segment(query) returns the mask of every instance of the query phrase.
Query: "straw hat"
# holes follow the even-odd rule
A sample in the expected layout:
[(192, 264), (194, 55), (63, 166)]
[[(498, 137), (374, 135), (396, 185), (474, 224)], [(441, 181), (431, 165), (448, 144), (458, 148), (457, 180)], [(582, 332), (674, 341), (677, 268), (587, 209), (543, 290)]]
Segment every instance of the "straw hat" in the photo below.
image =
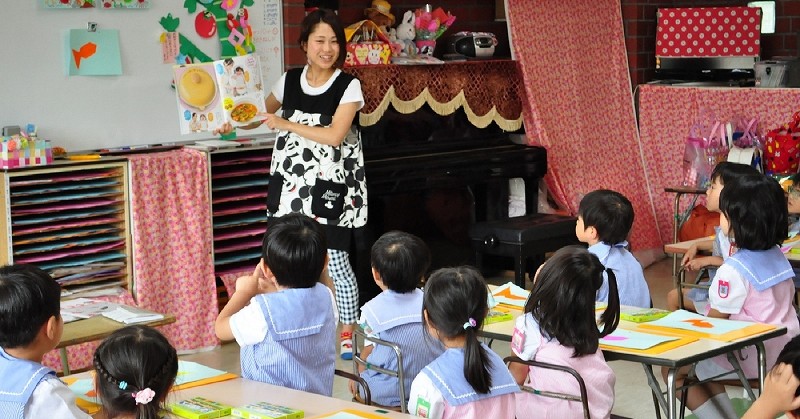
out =
[(391, 7), (390, 3), (386, 0), (372, 0), (371, 7), (366, 9), (365, 9), (364, 13), (367, 18), (371, 20), (378, 15), (382, 15), (390, 20), (388, 27), (394, 25), (395, 19), (394, 15), (390, 11)]

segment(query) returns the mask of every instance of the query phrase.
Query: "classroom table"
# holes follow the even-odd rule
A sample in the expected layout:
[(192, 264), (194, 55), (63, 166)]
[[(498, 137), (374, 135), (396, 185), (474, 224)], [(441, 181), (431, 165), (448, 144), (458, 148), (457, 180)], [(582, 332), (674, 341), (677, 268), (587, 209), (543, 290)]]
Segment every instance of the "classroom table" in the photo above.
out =
[[(709, 241), (713, 240), (713, 237), (706, 237), (702, 238), (691, 240), (664, 245), (664, 252), (670, 255), (677, 256), (685, 254), (692, 245), (699, 242)], [(789, 261), (794, 265), (796, 264), (793, 262), (800, 262), (800, 254), (796, 253), (788, 252), (784, 254)]]
[[(56, 347), (60, 352), (63, 371), (64, 375), (70, 375), (66, 347), (92, 341), (101, 340), (127, 325), (110, 319), (103, 316), (95, 316), (90, 318), (78, 320), (73, 322), (65, 323), (61, 340)], [(170, 314), (165, 314), (163, 318), (156, 320), (139, 323), (137, 324), (155, 327), (174, 323), (176, 320), (175, 316)]]
[[(336, 398), (296, 390), (242, 378), (235, 379), (174, 391), (167, 397), (167, 402), (174, 402), (198, 396), (235, 407), (257, 402), (265, 402), (303, 410), (305, 418), (311, 418), (346, 409), (351, 409), (366, 413), (364, 416), (394, 419), (411, 418), (416, 417), (410, 415), (378, 408)], [(84, 372), (73, 376), (77, 378), (91, 378), (90, 372)]]
[[(642, 354), (630, 352), (622, 348), (614, 349), (601, 349), (607, 361), (620, 360), (640, 363), (643, 367), (649, 384), (667, 418), (678, 418), (677, 396), (680, 389), (676, 386), (675, 377), (678, 370), (685, 366), (690, 366), (700, 361), (724, 354), (728, 355), (732, 363), (736, 362), (735, 356), (730, 356), (735, 352), (748, 346), (754, 345), (757, 350), (759, 366), (759, 385), (763, 388), (766, 372), (766, 356), (763, 342), (769, 339), (786, 334), (786, 329), (782, 327), (732, 342), (726, 342), (710, 339), (699, 339), (691, 343), (657, 354)], [(516, 319), (522, 312), (518, 310), (512, 310), (515, 319), (507, 321), (484, 325), (479, 334), (486, 338), (510, 342)], [(662, 392), (656, 376), (653, 371), (654, 366), (664, 367), (668, 369), (666, 393)], [(621, 320), (618, 328), (641, 331), (637, 329), (637, 323)], [(749, 385), (745, 387), (753, 399), (752, 390)]]

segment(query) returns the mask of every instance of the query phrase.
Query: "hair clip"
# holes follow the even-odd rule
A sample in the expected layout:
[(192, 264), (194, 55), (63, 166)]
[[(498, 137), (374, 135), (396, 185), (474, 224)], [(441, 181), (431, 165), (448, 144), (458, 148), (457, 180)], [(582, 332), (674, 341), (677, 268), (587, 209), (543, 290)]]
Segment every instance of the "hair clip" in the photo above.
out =
[(126, 381), (123, 381), (119, 382), (118, 386), (120, 390), (125, 390), (127, 388), (128, 384)]
[(463, 326), (464, 330), (465, 330), (471, 327), (476, 327), (477, 323), (475, 319), (470, 317), (467, 322), (465, 322)]
[(152, 401), (156, 393), (148, 387), (138, 392), (132, 393), (132, 395), (135, 399), (136, 405), (140, 404), (144, 405)]

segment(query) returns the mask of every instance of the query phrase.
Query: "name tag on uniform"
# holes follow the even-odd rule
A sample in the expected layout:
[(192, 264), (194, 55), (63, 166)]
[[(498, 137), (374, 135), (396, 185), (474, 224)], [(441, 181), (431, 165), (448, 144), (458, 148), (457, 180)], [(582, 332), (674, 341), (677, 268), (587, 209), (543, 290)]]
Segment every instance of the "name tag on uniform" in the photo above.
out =
[(522, 354), (523, 352), (525, 340), (525, 332), (522, 330), (515, 327), (512, 336), (511, 346), (514, 351), (518, 354)]
[(415, 415), (419, 417), (426, 418), (430, 417), (430, 410), (431, 406), (429, 402), (421, 397), (418, 397), (417, 402), (417, 407)]

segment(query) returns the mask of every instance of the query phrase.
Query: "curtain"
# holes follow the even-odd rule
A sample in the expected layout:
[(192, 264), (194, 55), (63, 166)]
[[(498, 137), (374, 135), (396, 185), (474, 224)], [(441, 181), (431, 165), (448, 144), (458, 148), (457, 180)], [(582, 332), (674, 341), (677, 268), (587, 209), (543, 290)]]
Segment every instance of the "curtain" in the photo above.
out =
[(598, 0), (589, 2), (582, 0), (547, 1), (507, 0), (507, 10), (512, 48), (522, 70), (526, 97), (523, 102), (523, 119), (529, 143), (544, 146), (548, 152), (548, 174), (545, 179), (553, 196), (572, 213), (576, 213), (581, 198), (590, 191), (603, 188), (616, 190), (626, 196), (633, 204), (636, 216), (629, 240), (641, 262), (648, 265), (655, 256), (663, 254), (652, 203), (649, 194), (638, 137), (619, 0)]

